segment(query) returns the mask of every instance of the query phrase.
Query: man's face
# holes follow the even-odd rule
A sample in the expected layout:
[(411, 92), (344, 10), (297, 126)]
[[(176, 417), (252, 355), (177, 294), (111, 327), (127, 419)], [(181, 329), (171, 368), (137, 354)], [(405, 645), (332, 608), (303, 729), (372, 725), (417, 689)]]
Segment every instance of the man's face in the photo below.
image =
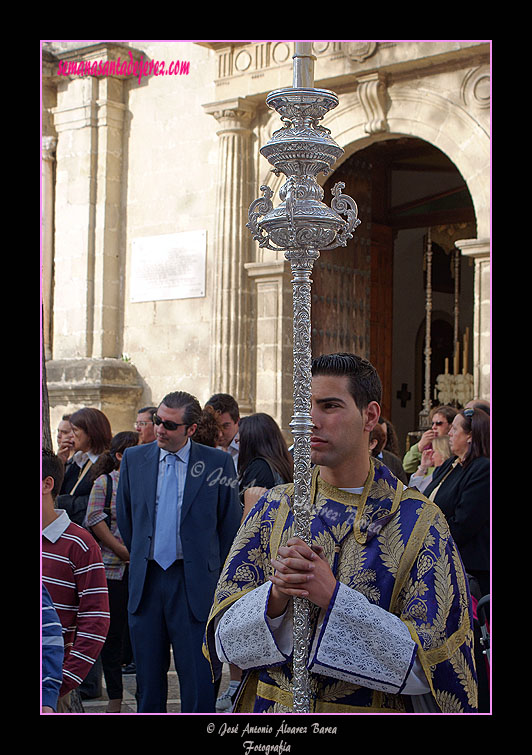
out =
[(70, 422), (66, 420), (61, 420), (58, 425), (57, 432), (57, 440), (58, 448), (65, 444), (73, 445), (74, 439), (74, 434)]
[(155, 431), (152, 416), (150, 412), (142, 412), (137, 415), (137, 419), (134, 427), (139, 434), (139, 443), (142, 444), (149, 443), (155, 440)]
[(380, 407), (376, 402), (371, 402), (368, 407), (360, 412), (348, 388), (348, 377), (342, 376), (317, 375), (312, 378), (311, 415), (314, 426), (311, 437), (311, 462), (317, 465), (335, 470), (349, 469), (363, 455), (364, 460), (369, 457), (368, 438), (379, 417)]
[(163, 403), (158, 407), (157, 414), (161, 420), (175, 423), (179, 426), (174, 430), (170, 430), (164, 427), (163, 423), (154, 425), (156, 439), (159, 447), (172, 453), (176, 452), (184, 446), (189, 437), (193, 435), (196, 429), (197, 425), (193, 424), (187, 428), (183, 423), (183, 419), (185, 412), (185, 407), (181, 408), (169, 408)]
[(238, 431), (238, 420), (236, 423), (230, 416), (229, 412), (224, 412), (219, 415), (219, 419), (222, 429), (219, 443), (224, 448), (228, 448)]

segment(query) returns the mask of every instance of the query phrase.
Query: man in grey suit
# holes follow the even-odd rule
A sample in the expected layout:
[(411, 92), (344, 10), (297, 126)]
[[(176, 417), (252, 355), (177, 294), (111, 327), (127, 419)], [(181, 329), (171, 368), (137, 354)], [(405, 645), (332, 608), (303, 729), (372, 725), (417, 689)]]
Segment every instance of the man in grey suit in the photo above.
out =
[(130, 555), (128, 614), (131, 639), (137, 669), (138, 713), (166, 712), (168, 671), (171, 645), (180, 686), (181, 712), (215, 712), (215, 690), (208, 663), (201, 652), (203, 635), (218, 578), (241, 520), (241, 513), (234, 467), (230, 456), (222, 451), (192, 441), (202, 408), (194, 396), (181, 391), (165, 395), (154, 416), (156, 438), (154, 442), (127, 449), (122, 459), (117, 497), (117, 517), (119, 530)]

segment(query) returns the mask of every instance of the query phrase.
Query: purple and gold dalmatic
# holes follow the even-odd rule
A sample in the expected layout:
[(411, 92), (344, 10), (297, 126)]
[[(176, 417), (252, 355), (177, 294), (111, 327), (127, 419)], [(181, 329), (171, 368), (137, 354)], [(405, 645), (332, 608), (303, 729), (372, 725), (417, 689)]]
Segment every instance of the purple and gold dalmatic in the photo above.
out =
[[(441, 511), (416, 490), (404, 487), (379, 461), (371, 459), (371, 470), (361, 495), (343, 491), (324, 482), (315, 468), (312, 479), (311, 544), (322, 546), (337, 581), (359, 592), (370, 602), (396, 615), (407, 627), (417, 647), (416, 652), (439, 710), (444, 713), (475, 713), (477, 709), (477, 683), (473, 655), (472, 611), (467, 578), (458, 552)], [(214, 620), (243, 595), (267, 582), (273, 571), (271, 561), (293, 532), (292, 484), (277, 486), (266, 493), (248, 515), (237, 535), (219, 580), (206, 631), (204, 651), (217, 677), (221, 668), (214, 647)], [(309, 671), (310, 713), (412, 713), (409, 696), (376, 690)], [(291, 712), (294, 707), (290, 656), (284, 663), (247, 671), (233, 712), (263, 713)], [(311, 645), (317, 624), (319, 609), (310, 603)]]

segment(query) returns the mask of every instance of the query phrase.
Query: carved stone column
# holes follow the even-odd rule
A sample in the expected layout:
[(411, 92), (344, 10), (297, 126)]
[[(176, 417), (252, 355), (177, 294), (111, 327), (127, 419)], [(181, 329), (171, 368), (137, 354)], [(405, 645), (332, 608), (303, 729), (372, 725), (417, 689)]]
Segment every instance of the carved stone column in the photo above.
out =
[(94, 358), (116, 357), (120, 355), (122, 338), (120, 317), (122, 293), (120, 280), (122, 264), (121, 235), (121, 210), (123, 179), (122, 174), (124, 127), (125, 123), (124, 84), (122, 80), (109, 76), (99, 80), (97, 119), (98, 143), (94, 229), (94, 289), (93, 342), (92, 354)]
[[(57, 156), (56, 213), (56, 259), (55, 288), (61, 290), (61, 298), (56, 303), (54, 315), (54, 358), (75, 357), (116, 358), (120, 351), (120, 258), (120, 225), (125, 106), (124, 75), (110, 75), (104, 76), (59, 76), (57, 106), (53, 109), (54, 125), (58, 135)], [(114, 60), (125, 54), (123, 48), (114, 49), (113, 45), (101, 45), (96, 49), (78, 49), (69, 55), (77, 61)]]
[(491, 338), (490, 315), (491, 311), (490, 288), (491, 280), (490, 257), (490, 239), (468, 239), (455, 241), (456, 247), (461, 250), (462, 254), (473, 258), (475, 266), (474, 279), (474, 308), (473, 331), (473, 363), (474, 393), (476, 398), (490, 399), (490, 342)]
[(54, 136), (42, 136), (42, 173), (41, 177), (42, 207), (42, 288), (43, 318), (43, 344), (45, 359), (50, 359), (52, 355), (52, 322), (53, 300), (52, 290), (53, 272), (54, 187), (55, 179), (55, 151), (57, 140)]
[(94, 292), (94, 223), (95, 167), (97, 148), (96, 117), (97, 79), (89, 78), (61, 81), (58, 85), (58, 104), (54, 111), (54, 123), (58, 136), (56, 156), (55, 245), (54, 289), (57, 293), (54, 309), (53, 336), (54, 358), (82, 357), (92, 357), (92, 308)]
[(56, 86), (54, 81), (55, 63), (53, 56), (43, 51), (42, 62), (42, 100), (41, 181), (41, 209), (42, 225), (41, 248), (42, 282), (43, 348), (45, 360), (51, 359), (52, 353), (53, 271), (54, 239), (55, 154), (57, 143), (57, 136), (53, 123), (52, 110), (56, 103)]
[(215, 117), (219, 124), (219, 150), (217, 184), (213, 306), (212, 365), (212, 390), (216, 392), (226, 392), (234, 396), (238, 402), (242, 413), (254, 411), (254, 389), (252, 373), (253, 338), (250, 284), (244, 265), (250, 261), (252, 244), (246, 225), (249, 204), (253, 195), (251, 142), (252, 136), (251, 123), (255, 113), (254, 105), (240, 98), (204, 105), (205, 111)]
[(124, 128), (126, 107), (124, 81), (130, 74), (116, 72), (103, 76), (59, 73), (59, 62), (108, 62), (141, 58), (138, 51), (111, 42), (72, 48), (56, 53), (54, 74), (57, 102), (50, 110), (57, 139), (56, 155), (53, 290), (53, 358), (46, 363), (53, 427), (60, 413), (89, 404), (107, 413), (115, 432), (132, 426), (137, 400), (142, 390), (136, 369), (121, 359), (121, 271), (124, 256), (120, 236), (123, 171)]

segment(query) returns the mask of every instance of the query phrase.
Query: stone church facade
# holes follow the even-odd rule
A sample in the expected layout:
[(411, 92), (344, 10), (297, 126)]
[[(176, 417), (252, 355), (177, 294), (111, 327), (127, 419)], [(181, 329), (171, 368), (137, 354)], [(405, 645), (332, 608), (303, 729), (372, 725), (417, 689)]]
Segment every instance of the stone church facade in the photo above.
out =
[[(169, 390), (188, 390), (204, 402), (212, 392), (229, 392), (238, 399), (242, 413), (269, 412), (286, 432), (292, 411), (292, 294), (290, 266), (282, 254), (259, 248), (246, 227), (249, 206), (265, 184), (274, 191), (274, 205), (282, 182), (258, 151), (283, 123), (264, 103), (269, 91), (292, 85), (293, 41), (64, 42), (42, 43), (42, 249), (43, 344), (53, 432), (61, 415), (84, 405), (97, 406), (109, 416), (114, 432), (131, 428), (139, 406), (158, 403)], [(358, 351), (376, 363), (384, 383), (383, 412), (395, 425), (401, 441), (416, 426), (423, 399), (428, 237), (435, 255), (431, 281), (431, 396), (446, 359), (452, 362), (457, 342), (463, 371), (471, 374), (474, 396), (490, 397), (490, 41), (318, 41), (313, 44), (315, 86), (336, 92), (340, 104), (322, 121), (344, 152), (332, 175), (318, 177), (330, 206), (332, 184), (341, 179), (358, 205), (361, 224), (347, 248), (322, 253), (313, 273), (312, 352)]]

